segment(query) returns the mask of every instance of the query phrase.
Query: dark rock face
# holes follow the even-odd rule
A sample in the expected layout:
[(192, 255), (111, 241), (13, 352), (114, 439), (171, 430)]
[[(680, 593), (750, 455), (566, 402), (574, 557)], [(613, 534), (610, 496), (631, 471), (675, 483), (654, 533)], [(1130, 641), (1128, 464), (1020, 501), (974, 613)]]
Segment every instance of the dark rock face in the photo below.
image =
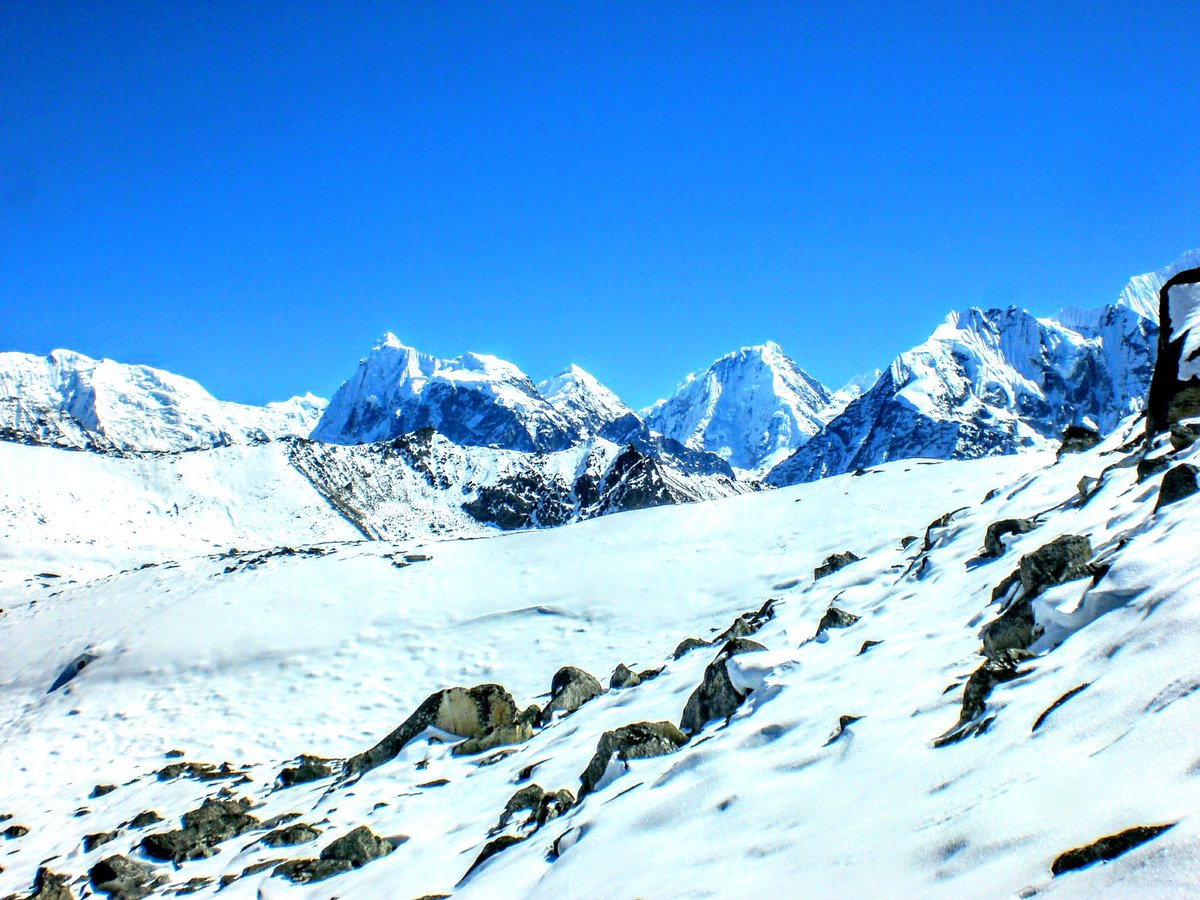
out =
[(832, 606), (824, 613), (818, 625), (816, 635), (819, 636), (828, 630), (848, 627), (860, 620), (860, 616), (848, 612)]
[(674, 753), (687, 742), (688, 738), (671, 723), (666, 721), (633, 723), (604, 733), (598, 743), (596, 752), (581, 776), (580, 800), (592, 791), (603, 777), (614, 754), (621, 761), (655, 757)]
[(83, 848), (85, 852), (89, 852), (114, 840), (117, 836), (117, 831), (110, 831), (85, 835), (83, 839)]
[(672, 658), (677, 660), (692, 650), (702, 647), (710, 646), (709, 642), (693, 637), (688, 637), (679, 643), (673, 652)]
[(934, 747), (944, 747), (958, 742), (982, 730), (986, 724), (978, 722), (986, 707), (986, 700), (996, 685), (1014, 680), (1020, 676), (1019, 664), (1032, 656), (1023, 650), (1006, 650), (986, 659), (983, 663), (967, 680), (964, 690), (958, 722), (947, 734), (934, 741)]
[(855, 722), (859, 721), (864, 717), (851, 715), (841, 715), (839, 719), (838, 723), (835, 729), (827, 740), (825, 746), (828, 746), (836, 742), (846, 734), (849, 726)]
[(89, 796), (91, 798), (98, 798), (106, 795), (116, 790), (118, 788), (114, 785), (109, 784), (107, 785), (96, 785), (93, 789)]
[(732, 656), (742, 653), (766, 650), (765, 646), (744, 638), (736, 638), (726, 644), (706, 669), (702, 682), (689, 697), (682, 714), (681, 728), (684, 733), (693, 735), (701, 730), (709, 722), (715, 719), (728, 719), (743, 702), (746, 695), (734, 686), (729, 676), (726, 663)]
[(347, 860), (300, 859), (284, 862), (275, 868), (273, 875), (286, 878), (294, 883), (303, 884), (324, 880), (339, 874), (349, 871), (353, 868)]
[(198, 809), (185, 813), (182, 819), (183, 829), (149, 835), (140, 842), (143, 850), (152, 858), (171, 862), (177, 864), (189, 860), (206, 858), (212, 855), (217, 844), (246, 832), (258, 825), (258, 820), (246, 812), (248, 802), (240, 801), (207, 799)]
[(320, 837), (320, 832), (305, 823), (295, 823), (271, 831), (262, 838), (262, 842), (267, 846), (273, 848), (285, 846), (292, 846), (313, 841)]
[(832, 574), (849, 565), (862, 559), (849, 550), (830, 555), (821, 565), (814, 569), (814, 580), (818, 580)]
[(65, 666), (50, 687), (47, 692), (51, 693), (61, 688), (78, 676), (85, 668), (95, 661), (98, 657), (91, 653), (84, 653), (77, 657)]
[(391, 842), (374, 834), (368, 826), (362, 825), (342, 837), (335, 840), (325, 847), (320, 854), (321, 860), (344, 860), (354, 868), (359, 868), (367, 863), (391, 853), (394, 848)]
[(155, 810), (148, 810), (140, 813), (130, 821), (129, 827), (139, 829), (163, 821), (163, 819)]
[(1057, 699), (1045, 710), (1040, 714), (1032, 725), (1031, 732), (1036, 733), (1050, 716), (1052, 714), (1063, 705), (1090, 686), (1090, 682), (1076, 686), (1064, 694)]
[(469, 738), (479, 738), (495, 729), (513, 725), (519, 716), (513, 697), (502, 687), (492, 683), (469, 688), (455, 687), (436, 692), (426, 699), (408, 719), (372, 748), (347, 760), (345, 771), (351, 775), (364, 773), (392, 759), (412, 740), (427, 728), (433, 726), (458, 736)]
[(530, 833), (540, 828), (549, 821), (560, 816), (570, 809), (575, 803), (574, 795), (570, 791), (563, 789), (550, 794), (535, 783), (519, 790), (509, 799), (496, 827), (503, 830), (519, 812), (529, 812), (528, 818), (519, 826)]
[(642, 670), (641, 672), (635, 672), (623, 663), (619, 663), (610, 677), (609, 688), (614, 689), (633, 687), (657, 677), (662, 672), (662, 668)]
[(1064, 431), (1061, 445), (1057, 453), (1058, 457), (1070, 453), (1086, 452), (1099, 444), (1101, 440), (1101, 435), (1097, 430), (1085, 426), (1073, 424), (1068, 426)]
[(1148, 478), (1166, 471), (1170, 465), (1167, 459), (1161, 456), (1147, 456), (1139, 460), (1136, 465), (1137, 479), (1139, 483), (1144, 481)]
[(524, 836), (504, 834), (488, 842), (464, 875), (464, 879), (489, 859), (506, 849), (525, 840)]
[(191, 778), (202, 781), (211, 781), (238, 778), (245, 774), (244, 770), (239, 770), (226, 761), (219, 766), (210, 763), (200, 762), (179, 762), (169, 764), (157, 772), (158, 780), (163, 781), (181, 777)]
[(284, 768), (278, 777), (281, 785), (285, 788), (322, 779), (333, 775), (333, 769), (329, 760), (309, 755), (301, 755), (296, 766)]
[(1200, 467), (1190, 464), (1183, 463), (1170, 468), (1163, 477), (1155, 510), (1159, 510), (1166, 506), (1193, 495), (1200, 491)]
[(998, 558), (1005, 553), (1006, 547), (1002, 539), (1005, 536), (1015, 534), (1025, 534), (1037, 527), (1036, 523), (1030, 519), (1018, 518), (1009, 518), (992, 523), (988, 526), (985, 536), (983, 549), (979, 555), (986, 558)]
[(1150, 387), (1146, 411), (1146, 430), (1148, 440), (1168, 430), (1171, 425), (1185, 419), (1200, 416), (1200, 378), (1193, 374), (1195, 364), (1194, 353), (1188, 353), (1185, 360), (1185, 346), (1196, 338), (1185, 330), (1183, 321), (1173, 321), (1173, 304), (1176, 314), (1186, 313), (1194, 306), (1195, 300), (1187, 295), (1195, 290), (1190, 286), (1200, 283), (1200, 267), (1179, 272), (1165, 283), (1159, 292), (1159, 315), (1158, 354)]
[(159, 884), (167, 880), (161, 877), (156, 878), (150, 867), (119, 855), (106, 858), (95, 865), (89, 870), (88, 877), (93, 889), (115, 900), (138, 900), (149, 895)]
[(539, 716), (542, 724), (550, 722), (556, 712), (570, 713), (605, 691), (598, 680), (588, 673), (576, 667), (566, 666), (558, 671), (552, 679), (551, 697)]
[(29, 896), (28, 900), (74, 900), (69, 885), (70, 877), (51, 872), (48, 868), (42, 867), (37, 871), (33, 887), (33, 891)]
[(1142, 826), (1131, 828), (1110, 836), (1103, 837), (1091, 844), (1064, 852), (1054, 860), (1050, 870), (1056, 876), (1086, 867), (1100, 861), (1109, 861), (1157, 837), (1174, 826), (1176, 822), (1164, 825)]

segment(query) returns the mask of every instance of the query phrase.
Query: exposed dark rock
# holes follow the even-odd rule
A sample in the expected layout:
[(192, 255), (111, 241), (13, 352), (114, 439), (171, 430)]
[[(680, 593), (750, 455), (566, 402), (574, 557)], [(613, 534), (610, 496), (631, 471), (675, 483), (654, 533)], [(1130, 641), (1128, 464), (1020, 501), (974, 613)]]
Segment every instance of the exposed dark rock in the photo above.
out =
[(247, 772), (237, 769), (227, 761), (218, 766), (210, 763), (198, 762), (180, 762), (169, 764), (156, 773), (158, 780), (165, 781), (180, 777), (185, 777), (203, 781), (212, 781), (238, 778), (244, 776)]
[(382, 857), (392, 852), (394, 845), (389, 841), (374, 834), (368, 826), (362, 825), (327, 845), (320, 854), (320, 860), (346, 861), (354, 868), (359, 868), (374, 860)]
[(549, 794), (536, 784), (531, 784), (519, 790), (510, 798), (497, 824), (497, 830), (506, 828), (518, 812), (530, 813), (520, 825), (523, 830), (531, 833), (569, 810), (575, 803), (574, 795), (570, 791), (563, 789)]
[(920, 539), (915, 535), (907, 535), (900, 540), (900, 547), (906, 551), (911, 545)]
[(505, 689), (496, 684), (485, 684), (470, 688), (455, 687), (439, 691), (431, 695), (398, 727), (372, 748), (347, 760), (346, 772), (351, 775), (365, 773), (395, 757), (409, 742), (431, 726), (461, 737), (478, 738), (495, 729), (514, 724), (518, 714), (515, 702)]
[(51, 693), (66, 685), (81, 673), (84, 669), (98, 658), (94, 653), (84, 653), (77, 657), (66, 665), (46, 692)]
[(1172, 423), (1169, 430), (1169, 440), (1172, 447), (1177, 453), (1192, 446), (1200, 437), (1200, 420), (1192, 420)]
[(814, 580), (818, 580), (832, 574), (849, 565), (862, 559), (850, 551), (845, 551), (840, 553), (835, 553), (827, 557), (823, 563), (814, 569)]
[(1139, 460), (1136, 467), (1137, 479), (1139, 483), (1144, 481), (1148, 478), (1166, 471), (1169, 467), (1169, 461), (1163, 456), (1147, 456)]
[(1168, 505), (1193, 495), (1200, 491), (1200, 467), (1191, 464), (1181, 463), (1169, 469), (1163, 476), (1155, 509), (1157, 511)]
[(875, 646), (879, 646), (884, 641), (866, 640), (862, 645), (857, 655), (862, 656)]
[(110, 831), (108, 832), (102, 832), (85, 835), (82, 842), (84, 851), (89, 852), (114, 840), (117, 837), (118, 831)]
[(845, 734), (848, 727), (852, 724), (862, 719), (864, 717), (849, 715), (843, 715), (839, 717), (838, 725), (827, 740), (824, 746), (828, 746), (839, 740)]
[[(1148, 440), (1165, 431), (1174, 423), (1200, 415), (1200, 380), (1195, 377), (1181, 377), (1184, 345), (1189, 335), (1182, 322), (1172, 322), (1171, 295), (1173, 291), (1200, 282), (1200, 267), (1179, 272), (1165, 283), (1159, 293), (1159, 320), (1158, 351), (1146, 407), (1146, 431)], [(1189, 302), (1184, 298), (1181, 307)]]
[(1101, 440), (1101, 435), (1097, 430), (1083, 425), (1070, 425), (1064, 430), (1062, 442), (1056, 455), (1060, 458), (1066, 453), (1075, 453), (1084, 452), (1091, 449), (1099, 444)]
[(709, 642), (692, 637), (688, 637), (679, 643), (673, 652), (672, 658), (677, 660), (692, 650), (702, 647), (711, 646)]
[(726, 661), (733, 656), (742, 653), (766, 650), (765, 646), (744, 638), (736, 638), (726, 644), (706, 669), (702, 682), (693, 692), (686, 703), (681, 720), (681, 729), (690, 736), (698, 732), (710, 721), (717, 719), (728, 719), (742, 703), (746, 695), (734, 686), (729, 676)]
[(452, 755), (458, 756), (479, 754), (498, 747), (510, 746), (523, 743), (533, 737), (533, 727), (528, 721), (520, 720), (512, 723), (494, 728), (483, 735), (466, 739), (455, 746), (452, 750)]
[(91, 798), (98, 798), (106, 795), (116, 790), (118, 786), (114, 785), (109, 784), (105, 785), (96, 785), (93, 789), (89, 796)]
[(549, 723), (556, 712), (571, 713), (587, 702), (603, 693), (604, 689), (596, 678), (581, 669), (571, 666), (566, 666), (557, 671), (552, 680), (551, 697), (541, 713), (540, 720), (543, 725)]
[(1134, 827), (1099, 839), (1092, 844), (1066, 851), (1055, 859), (1051, 867), (1052, 873), (1056, 876), (1086, 867), (1098, 862), (1111, 860), (1157, 837), (1174, 826), (1176, 822), (1170, 824)]
[(983, 549), (979, 555), (988, 558), (997, 558), (1005, 554), (1006, 546), (1002, 539), (1005, 535), (1016, 534), (1025, 534), (1037, 527), (1037, 523), (1029, 519), (1019, 518), (1010, 518), (991, 523), (988, 527), (985, 535)]
[(239, 801), (206, 799), (198, 809), (185, 813), (182, 819), (183, 829), (147, 835), (141, 842), (142, 849), (152, 858), (168, 861), (177, 864), (189, 860), (206, 858), (214, 853), (216, 844), (242, 834), (258, 825), (258, 820), (246, 812), (248, 801)]
[(280, 783), (284, 788), (333, 776), (333, 768), (330, 764), (330, 760), (305, 754), (300, 756), (296, 766), (283, 768), (278, 777)]
[(166, 881), (165, 877), (155, 875), (151, 867), (129, 859), (124, 856), (117, 855), (103, 859), (90, 869), (88, 875), (93, 890), (107, 895), (113, 900), (138, 900), (149, 895), (155, 888)]
[(596, 752), (581, 776), (580, 800), (592, 791), (603, 777), (613, 756), (624, 762), (636, 759), (656, 757), (675, 752), (689, 740), (673, 723), (663, 721), (634, 723), (604, 733), (598, 743)]
[(635, 672), (628, 668), (625, 664), (621, 663), (614, 670), (611, 676), (609, 685), (610, 689), (633, 687), (657, 677), (663, 670), (662, 668), (650, 669)]
[(506, 849), (525, 840), (525, 836), (519, 836), (504, 834), (488, 842), (464, 875), (464, 879), (485, 862), (489, 859)]
[(1022, 674), (1018, 668), (1020, 663), (1033, 657), (1023, 650), (1005, 650), (992, 657), (987, 658), (977, 670), (972, 673), (965, 684), (958, 723), (944, 736), (934, 741), (934, 747), (943, 747), (957, 742), (975, 733), (981, 733), (984, 727), (983, 722), (971, 727), (983, 714), (987, 699), (996, 685), (1014, 680)]
[(832, 606), (826, 610), (819, 622), (816, 635), (819, 636), (829, 629), (847, 628), (860, 620), (860, 616), (845, 611)]
[(28, 900), (75, 900), (69, 886), (70, 876), (57, 874), (42, 866), (37, 872), (33, 886), (33, 892), (29, 895)]
[(324, 880), (349, 871), (353, 868), (349, 861), (342, 859), (298, 859), (285, 862), (278, 865), (272, 875), (286, 878), (294, 883), (303, 884)]
[(26, 836), (30, 831), (25, 825), (15, 824), (6, 828), (2, 833), (6, 839), (14, 839)]
[(1033, 724), (1030, 732), (1037, 732), (1050, 715), (1068, 701), (1090, 686), (1090, 682), (1079, 685), (1067, 692), (1056, 700), (1045, 710), (1039, 715)]
[(129, 827), (139, 829), (163, 821), (163, 819), (155, 810), (148, 810), (140, 813), (130, 821)]
[(262, 842), (267, 846), (273, 848), (285, 846), (293, 846), (314, 841), (319, 837), (321, 832), (304, 823), (295, 823), (271, 831), (262, 838)]
[(190, 879), (182, 884), (178, 885), (173, 892), (177, 895), (187, 895), (198, 892), (209, 885), (213, 883), (213, 879), (207, 877), (199, 876)]

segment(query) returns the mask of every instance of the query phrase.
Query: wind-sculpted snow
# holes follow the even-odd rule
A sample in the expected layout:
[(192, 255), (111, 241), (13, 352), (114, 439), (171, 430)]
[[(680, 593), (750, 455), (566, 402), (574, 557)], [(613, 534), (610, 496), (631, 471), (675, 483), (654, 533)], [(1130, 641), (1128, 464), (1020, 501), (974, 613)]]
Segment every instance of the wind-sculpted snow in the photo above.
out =
[(236, 443), (256, 443), (288, 435), (308, 435), (323, 411), (325, 401), (310, 394), (261, 408), (217, 400), (193, 380), (149, 367), (94, 359), (66, 350), (55, 350), (45, 358), (16, 352), (0, 353), (0, 439), (98, 451), (167, 452), (202, 449)]
[(750, 471), (769, 468), (805, 442), (822, 427), (836, 401), (827, 389), (806, 373), (770, 341), (762, 346), (748, 347), (722, 357), (705, 371), (688, 376), (672, 397), (656, 405), (646, 417), (649, 427), (688, 446), (716, 453), (738, 469)]
[(1122, 306), (1110, 306), (1089, 323), (1085, 333), (1015, 308), (985, 311), (977, 308), (950, 315), (925, 343), (899, 356), (869, 391), (853, 402), (820, 433), (772, 471), (766, 480), (775, 485), (794, 484), (902, 458), (968, 459), (1049, 447), (1057, 443), (1067, 425), (1088, 422), (1108, 434), (1124, 416), (1143, 408), (1153, 369), (1157, 327), (1153, 322)]
[[(902, 461), (810, 484), (688, 506), (662, 507), (485, 541), (363, 541), (216, 556), (182, 554), (172, 563), (64, 585), (45, 577), (0, 587), (0, 743), (5, 761), (0, 810), (18, 830), (5, 842), (0, 892), (27, 895), (41, 866), (73, 881), (114, 856), (151, 867), (160, 894), (186, 886), (201, 897), (456, 897), (907, 896), (1190, 896), (1200, 876), (1200, 789), (1193, 736), (1200, 705), (1194, 648), (1200, 612), (1200, 571), (1191, 563), (1200, 494), (1155, 510), (1160, 476), (1139, 477), (1141, 422), (1130, 420), (1098, 447), (1056, 458), (1050, 451), (959, 462)], [(962, 718), (969, 680), (982, 666), (983, 633), (1008, 602), (994, 589), (1064, 536), (1090, 558), (1085, 569), (1041, 582), (1030, 607), (1042, 634), (974, 706), (974, 737), (935, 747)], [(440, 690), (493, 684), (509, 692), (525, 724), (490, 749), (463, 755), (459, 726), (423, 730), (369, 772), (343, 773), (343, 762), (376, 746)], [(657, 676), (592, 697), (572, 712), (540, 719), (555, 673), (570, 665), (604, 684), (619, 662)], [(704, 681), (729, 687), (716, 716), (685, 741), (678, 728), (690, 699)], [(147, 856), (143, 839), (153, 847), (208, 840), (176, 868)], [(1176, 449), (1160, 438), (1149, 450), (1169, 467), (1199, 462), (1200, 446)], [(747, 631), (764, 651), (735, 653), (709, 641)], [(65, 666), (86, 652), (93, 660), (68, 682), (46, 693)], [(813, 570), (845, 551), (859, 559), (814, 581)], [(676, 660), (670, 651), (685, 637), (702, 638)], [(980, 558), (990, 530), (1003, 553)], [(992, 523), (1030, 522), (997, 538)], [(372, 851), (341, 856), (332, 850), (351, 844)], [(332, 878), (300, 887), (287, 876)], [(277, 787), (281, 771), (308, 772)]]

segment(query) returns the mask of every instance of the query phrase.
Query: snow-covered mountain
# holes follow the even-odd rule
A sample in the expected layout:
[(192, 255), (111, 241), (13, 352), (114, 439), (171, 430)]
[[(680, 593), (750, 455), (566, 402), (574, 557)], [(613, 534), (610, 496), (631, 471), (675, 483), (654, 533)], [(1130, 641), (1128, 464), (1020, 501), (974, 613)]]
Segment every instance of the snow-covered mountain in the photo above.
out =
[(541, 394), (527, 375), (511, 363), (490, 355), (467, 353), (450, 360), (441, 360), (403, 344), (390, 332), (375, 345), (367, 357), (360, 361), (356, 374), (338, 389), (311, 437), (336, 444), (357, 444), (388, 440), (429, 426), (459, 444), (538, 452), (561, 450), (577, 442), (580, 437), (572, 423)]
[(540, 394), (569, 424), (577, 433), (585, 437), (600, 435), (607, 426), (633, 415), (633, 411), (614, 393), (582, 368), (572, 364), (552, 378), (540, 383), (537, 387)]
[(650, 429), (694, 448), (716, 453), (737, 469), (748, 471), (765, 470), (783, 459), (823, 427), (834, 400), (828, 389), (806, 373), (772, 341), (762, 345), (742, 348), (717, 360), (707, 370), (689, 375), (670, 398), (655, 405), (645, 416)]
[(774, 469), (767, 478), (772, 485), (794, 484), (902, 458), (966, 459), (1047, 447), (1059, 441), (1066, 426), (1085, 422), (1107, 434), (1124, 417), (1143, 408), (1153, 369), (1157, 336), (1157, 321), (1141, 314), (1141, 306), (1120, 301), (1092, 313), (1068, 316), (1074, 327), (1012, 307), (1006, 310), (972, 308), (949, 316), (927, 341), (897, 358), (868, 392), (852, 402), (815, 437)]
[(107, 451), (169, 452), (201, 449), (233, 443), (251, 443), (291, 435), (307, 435), (321, 415), (325, 401), (311, 395), (258, 407), (217, 400), (193, 380), (147, 366), (121, 364), (108, 359), (96, 360), (68, 350), (54, 350), (46, 357), (14, 352), (0, 353), (0, 439), (36, 442), (58, 446)]

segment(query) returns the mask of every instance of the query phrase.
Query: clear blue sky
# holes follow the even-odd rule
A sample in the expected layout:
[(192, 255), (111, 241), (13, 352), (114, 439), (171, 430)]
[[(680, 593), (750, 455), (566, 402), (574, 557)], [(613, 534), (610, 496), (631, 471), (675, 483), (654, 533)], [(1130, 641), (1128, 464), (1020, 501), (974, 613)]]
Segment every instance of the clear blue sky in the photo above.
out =
[(650, 3), (248, 2), (59, 3), (10, 0), (0, 5), (0, 348), (44, 353), (57, 345), (191, 375), (220, 397), (258, 403), (310, 389), (329, 395), (385, 329), (438, 356), (474, 349), (507, 357), (538, 379), (576, 361), (638, 406), (669, 392), (681, 377), (735, 347), (772, 338), (816, 376), (834, 385), (922, 340), (951, 307), (1019, 304), (1045, 314), (1067, 303), (1094, 306), (1112, 299), (1128, 276), (1164, 265), (1200, 240), (1200, 4), (1106, 3)]

